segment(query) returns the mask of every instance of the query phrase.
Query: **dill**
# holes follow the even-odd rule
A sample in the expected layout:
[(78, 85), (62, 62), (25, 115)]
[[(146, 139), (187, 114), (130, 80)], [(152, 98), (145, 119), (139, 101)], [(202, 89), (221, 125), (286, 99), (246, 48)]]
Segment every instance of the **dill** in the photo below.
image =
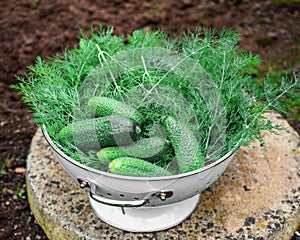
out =
[[(45, 126), (49, 135), (57, 146), (64, 152), (79, 162), (100, 169), (106, 169), (99, 165), (92, 152), (86, 153), (81, 152), (76, 146), (60, 144), (57, 138), (58, 132), (66, 125), (80, 119), (90, 117), (89, 112), (83, 106), (91, 96), (100, 95), (123, 101), (133, 106), (144, 115), (143, 137), (164, 134), (160, 126), (161, 119), (168, 114), (180, 115), (196, 135), (207, 164), (217, 160), (231, 150), (235, 151), (239, 146), (247, 146), (251, 142), (258, 139), (262, 142), (261, 131), (265, 130), (272, 131), (281, 127), (272, 125), (263, 115), (266, 111), (274, 109), (282, 112), (281, 97), (286, 94), (293, 96), (300, 87), (299, 75), (295, 74), (291, 76), (283, 78), (279, 85), (266, 75), (262, 89), (254, 81), (252, 75), (260, 62), (259, 56), (254, 56), (251, 52), (239, 49), (238, 44), (240, 35), (230, 29), (224, 29), (218, 33), (214, 30), (199, 28), (194, 32), (188, 31), (174, 39), (170, 39), (163, 31), (150, 31), (136, 30), (126, 38), (122, 35), (116, 37), (113, 33), (113, 28), (105, 28), (100, 26), (98, 32), (92, 30), (90, 39), (82, 33), (78, 48), (65, 50), (62, 56), (58, 55), (45, 60), (38, 57), (34, 66), (29, 66), (29, 73), (24, 77), (17, 76), (19, 83), (11, 86), (22, 94), (22, 100), (26, 102), (33, 113), (33, 119), (40, 127)], [(165, 158), (157, 163), (162, 166), (170, 164), (174, 156), (171, 150)], [(155, 56), (152, 62), (146, 55), (154, 50)], [(188, 69), (197, 69), (198, 65), (202, 67), (197, 73)], [(213, 88), (214, 94), (208, 94)], [(136, 61), (140, 65), (133, 65)], [(145, 55), (139, 55), (142, 51)], [(168, 52), (177, 53), (172, 55)]]

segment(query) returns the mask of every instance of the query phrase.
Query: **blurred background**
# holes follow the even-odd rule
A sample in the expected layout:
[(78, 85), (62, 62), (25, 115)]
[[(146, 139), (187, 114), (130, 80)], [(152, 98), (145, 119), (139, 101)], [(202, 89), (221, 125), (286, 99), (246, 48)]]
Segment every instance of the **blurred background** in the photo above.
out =
[[(260, 83), (265, 75), (269, 74), (276, 81), (280, 81), (281, 77), (290, 74), (300, 67), (300, 0), (270, 0), (266, 1), (242, 0), (134, 0), (127, 1), (113, 0), (21, 0), (0, 0), (0, 144), (0, 239), (47, 239), (41, 228), (37, 225), (29, 207), (27, 200), (25, 179), (26, 169), (26, 158), (32, 137), (36, 131), (36, 126), (31, 121), (31, 115), (25, 105), (15, 91), (11, 90), (9, 86), (16, 82), (15, 75), (25, 75), (28, 65), (34, 64), (37, 55), (44, 58), (61, 53), (63, 49), (77, 47), (81, 29), (87, 36), (92, 25), (97, 29), (98, 25), (115, 27), (115, 34), (127, 34), (141, 28), (147, 30), (161, 28), (172, 36), (179, 34), (186, 30), (194, 30), (198, 25), (219, 30), (225, 27), (233, 28), (242, 35), (240, 42), (241, 48), (249, 50), (255, 54), (260, 56), (262, 63), (253, 77)], [(283, 115), (295, 130), (300, 134), (300, 96), (292, 99), (285, 98), (285, 108), (291, 113)]]

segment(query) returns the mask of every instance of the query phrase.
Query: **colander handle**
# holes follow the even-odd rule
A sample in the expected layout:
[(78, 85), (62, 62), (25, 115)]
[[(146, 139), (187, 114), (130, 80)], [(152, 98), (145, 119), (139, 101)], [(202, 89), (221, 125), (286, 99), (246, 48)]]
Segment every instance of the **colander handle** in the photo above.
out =
[(105, 204), (112, 206), (125, 207), (139, 207), (145, 205), (148, 201), (148, 199), (136, 200), (130, 201), (126, 201), (110, 199), (100, 196), (96, 194), (91, 191), (89, 193), (91, 199), (92, 199), (100, 203)]
[(96, 185), (91, 183), (89, 184), (90, 188), (89, 195), (91, 199), (95, 200), (97, 202), (108, 205), (112, 206), (125, 207), (139, 207), (144, 205), (150, 200), (146, 199), (139, 199), (131, 201), (119, 200), (111, 199), (100, 196), (96, 193)]

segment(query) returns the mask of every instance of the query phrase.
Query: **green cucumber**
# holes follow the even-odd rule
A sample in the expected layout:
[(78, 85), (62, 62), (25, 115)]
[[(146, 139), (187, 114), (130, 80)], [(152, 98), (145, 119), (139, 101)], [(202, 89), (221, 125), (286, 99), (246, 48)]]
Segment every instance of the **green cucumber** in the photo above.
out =
[(111, 115), (111, 116), (99, 118), (88, 119), (76, 122), (73, 123), (65, 127), (60, 131), (58, 136), (58, 140), (63, 143), (70, 143), (76, 145), (79, 149), (84, 150), (98, 150), (104, 147), (116, 145), (125, 145), (131, 143), (137, 139), (139, 128), (137, 124), (133, 121), (127, 118), (121, 116), (115, 115)]
[(168, 176), (172, 175), (170, 172), (165, 169), (161, 167), (141, 159), (129, 157), (120, 157), (122, 158), (117, 158), (112, 161), (109, 165), (109, 168), (110, 172), (115, 174), (122, 175), (130, 176), (143, 177), (151, 177)]
[(173, 116), (168, 116), (163, 119), (163, 125), (166, 131), (167, 138), (169, 139), (174, 150), (176, 156), (176, 160), (179, 168), (180, 173), (184, 173), (192, 171), (203, 167), (204, 163), (204, 159), (201, 152), (200, 148), (200, 144), (194, 134), (187, 125), (181, 122)]
[(138, 140), (132, 145), (120, 146), (116, 146), (104, 148), (100, 150), (97, 154), (99, 160), (104, 163), (110, 163), (113, 159), (121, 157), (125, 157), (129, 156), (143, 159), (151, 162), (158, 159), (163, 156), (166, 151), (168, 147), (166, 140), (160, 137), (151, 137), (149, 138), (145, 138)]
[(88, 102), (88, 108), (94, 113), (96, 117), (102, 117), (111, 115), (115, 114), (130, 118), (131, 119), (135, 121), (140, 125), (142, 124), (143, 118), (141, 114), (134, 108), (124, 103), (125, 102), (118, 101), (112, 98), (103, 97), (99, 97), (95, 96), (97, 97), (92, 97)]

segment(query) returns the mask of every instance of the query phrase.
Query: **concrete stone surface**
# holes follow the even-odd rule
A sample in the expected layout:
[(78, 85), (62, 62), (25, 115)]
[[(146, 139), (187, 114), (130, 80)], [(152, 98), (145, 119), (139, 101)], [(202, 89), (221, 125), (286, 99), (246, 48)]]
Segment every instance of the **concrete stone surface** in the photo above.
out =
[(263, 131), (266, 147), (262, 147), (259, 142), (255, 142), (248, 147), (241, 147), (223, 175), (206, 190), (202, 193), (199, 205), (189, 218), (182, 223), (168, 230), (149, 233), (131, 233), (117, 229), (101, 221), (93, 212), (89, 204), (85, 190), (80, 189), (77, 184), (69, 177), (56, 160), (43, 136), (38, 130), (33, 139), (27, 164), (27, 186), (29, 203), (37, 221), (42, 227), (49, 238), (54, 240), (63, 239), (99, 239), (103, 240), (110, 239), (156, 239), (160, 240), (181, 239), (257, 239), (274, 239), (289, 240), (300, 223), (300, 140), (297, 134), (279, 114), (272, 113), (267, 115), (273, 123), (282, 125), (285, 129), (280, 131), (280, 135)]

